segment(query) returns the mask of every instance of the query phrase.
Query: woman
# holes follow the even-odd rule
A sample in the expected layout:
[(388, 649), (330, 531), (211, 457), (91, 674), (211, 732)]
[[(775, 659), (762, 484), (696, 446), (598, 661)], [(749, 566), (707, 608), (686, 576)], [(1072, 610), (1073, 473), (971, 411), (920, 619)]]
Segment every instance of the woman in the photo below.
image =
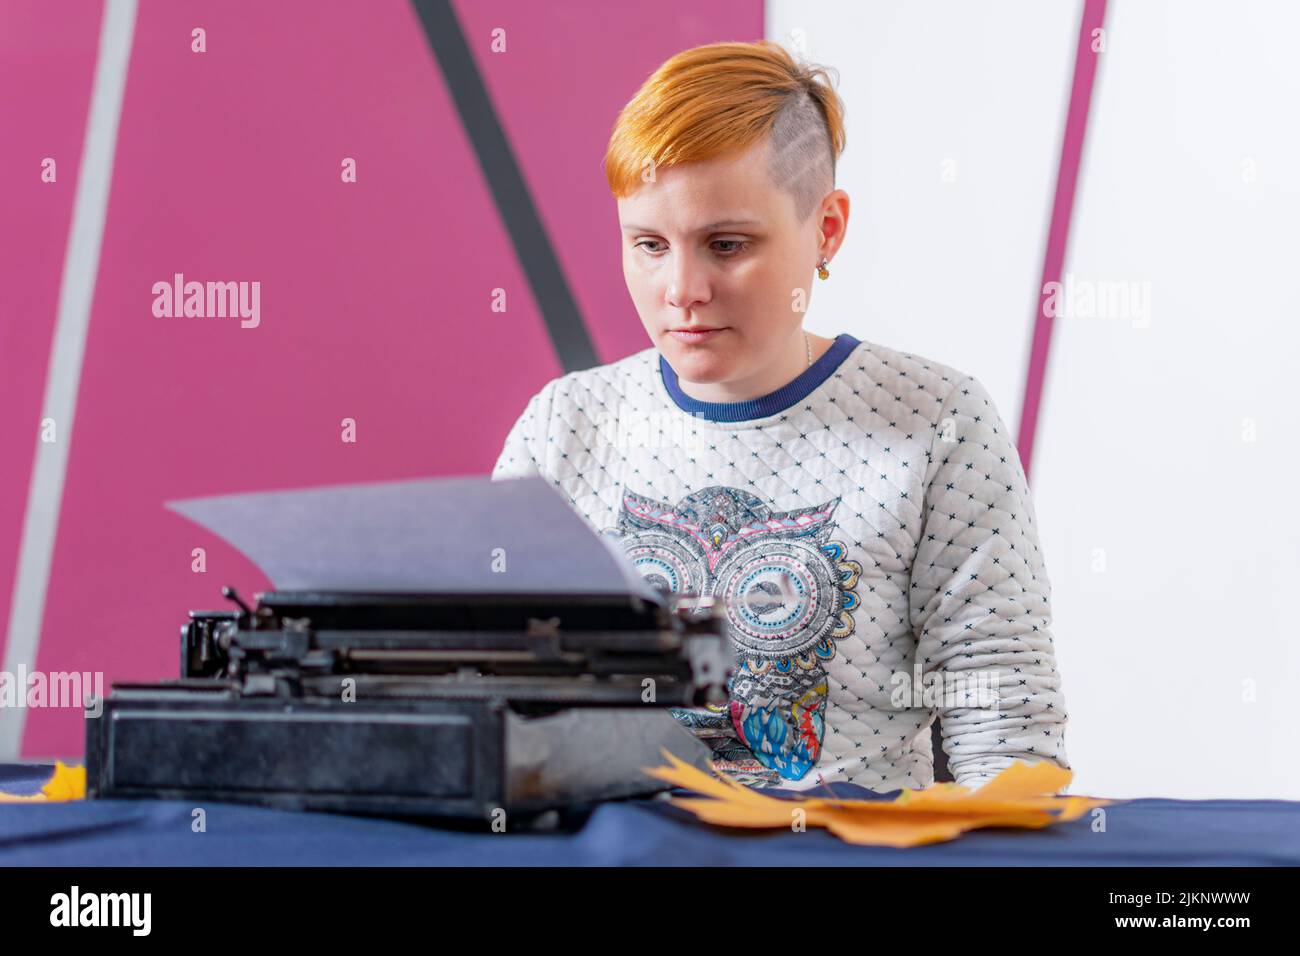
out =
[(652, 75), (618, 118), (606, 156), (606, 174), (618, 205), (626, 284), (653, 346), (617, 362), (554, 379), (532, 398), (508, 436), (492, 478), (544, 475), (594, 529), (615, 537), (642, 572), (661, 590), (712, 595), (725, 604), (738, 660), (727, 708), (673, 711), (712, 747), (717, 768), (747, 783), (797, 789), (843, 780), (881, 791), (929, 786), (934, 780), (930, 727), (937, 714), (956, 783), (976, 787), (1017, 759), (1067, 764), (1063, 741), (1066, 716), (1050, 630), (1050, 595), (1030, 497), (1018, 454), (988, 393), (977, 379), (938, 362), (842, 334), (829, 340), (802, 329), (815, 270), (823, 281), (847, 231), (850, 197), (834, 185), (836, 159), (844, 147), (843, 109), (822, 68), (796, 63), (777, 43), (716, 43), (679, 53)]

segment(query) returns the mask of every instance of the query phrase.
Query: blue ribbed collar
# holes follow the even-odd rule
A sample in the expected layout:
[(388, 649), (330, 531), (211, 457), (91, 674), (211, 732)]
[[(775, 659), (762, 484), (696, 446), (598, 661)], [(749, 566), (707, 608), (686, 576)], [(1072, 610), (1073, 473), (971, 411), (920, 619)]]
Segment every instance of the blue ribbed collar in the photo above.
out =
[(682, 391), (675, 372), (663, 356), (659, 356), (660, 373), (667, 392), (677, 406), (688, 413), (714, 422), (737, 422), (765, 418), (788, 408), (811, 393), (827, 379), (861, 342), (848, 333), (841, 333), (835, 340), (830, 349), (795, 379), (775, 391), (753, 399), (737, 402), (704, 402), (691, 397)]

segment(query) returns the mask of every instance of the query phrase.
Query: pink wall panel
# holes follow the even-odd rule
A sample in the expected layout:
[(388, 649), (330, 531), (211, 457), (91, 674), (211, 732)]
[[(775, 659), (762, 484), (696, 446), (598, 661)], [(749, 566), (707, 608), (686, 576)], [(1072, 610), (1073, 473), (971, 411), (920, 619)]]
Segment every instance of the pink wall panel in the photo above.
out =
[[(235, 553), (162, 508), (165, 500), (201, 495), (442, 474), (487, 473), (526, 398), (562, 369), (419, 21), (407, 3), (325, 4), (310, 0), (176, 4), (142, 0), (136, 28), (68, 472), (37, 664), (43, 670), (103, 670), (107, 681), (152, 680), (176, 675), (178, 626), (189, 608), (221, 606), (220, 585), (232, 584), (248, 595), (270, 584)], [(704, 16), (609, 8), (543, 12), (524, 2), (492, 4), (487, 15), (458, 5), (475, 56), (601, 356), (607, 362), (647, 345), (622, 283), (614, 208), (600, 173), (600, 156), (617, 108), (664, 57), (695, 42), (762, 35), (761, 2), (730, 3)], [(242, 329), (237, 318), (156, 318), (151, 287), (179, 272), (188, 280), (261, 282), (261, 325)], [(80, 753), (83, 729), (79, 710), (29, 710), (22, 755), (36, 757)], [(511, 58), (490, 60), (486, 32), (495, 19), (514, 25)], [(207, 574), (191, 572), (191, 548), (208, 548)], [(509, 313), (489, 310), (493, 288), (508, 290)], [(358, 183), (340, 182), (342, 158), (357, 159)], [(340, 420), (357, 419), (358, 443), (340, 441)], [(207, 53), (191, 53), (191, 29), (207, 30)]]
[[(42, 408), (47, 368), (95, 66), (101, 14), (101, 0), (79, 0), (55, 6), (40, 0), (8, 0), (0, 6), (0, 123), (4, 143), (0, 151), (0, 337), (0, 487), (0, 662), (4, 653), (16, 565)], [(55, 159), (57, 179), (53, 184), (41, 181), (41, 163), (46, 156)]]
[[(530, 383), (499, 372), (501, 355), (519, 352), (532, 379), (559, 373), (539, 322), (496, 323), (488, 309), (490, 289), (505, 286), (518, 313), (530, 310), (528, 292), (413, 14), (407, 4), (248, 3), (196, 4), (144, 2), (140, 9), (128, 80), (104, 242), (38, 663), (45, 670), (103, 670), (107, 681), (175, 676), (178, 626), (188, 608), (219, 606), (222, 583), (257, 591), (268, 584), (251, 566), (162, 507), (167, 499), (238, 491), (483, 471)], [(190, 279), (261, 282), (261, 319), (258, 328), (242, 328), (235, 319), (155, 318), (151, 286), (180, 272)], [(83, 730), (78, 710), (30, 710), (22, 752), (36, 756), (78, 751)], [(190, 571), (190, 550), (209, 546), (208, 573)], [(190, 52), (190, 32), (197, 25), (207, 30), (207, 53)], [(358, 443), (340, 442), (340, 420), (357, 419)], [(340, 182), (342, 158), (358, 160), (358, 183)]]

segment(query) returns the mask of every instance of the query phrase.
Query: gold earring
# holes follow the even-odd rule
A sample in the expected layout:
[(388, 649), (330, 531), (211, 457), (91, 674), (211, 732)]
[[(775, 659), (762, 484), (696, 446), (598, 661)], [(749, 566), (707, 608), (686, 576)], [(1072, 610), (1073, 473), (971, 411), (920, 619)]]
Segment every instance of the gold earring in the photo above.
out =
[(823, 258), (820, 265), (818, 267), (818, 275), (820, 279), (825, 280), (829, 278), (829, 272), (826, 267), (828, 263), (828, 259)]

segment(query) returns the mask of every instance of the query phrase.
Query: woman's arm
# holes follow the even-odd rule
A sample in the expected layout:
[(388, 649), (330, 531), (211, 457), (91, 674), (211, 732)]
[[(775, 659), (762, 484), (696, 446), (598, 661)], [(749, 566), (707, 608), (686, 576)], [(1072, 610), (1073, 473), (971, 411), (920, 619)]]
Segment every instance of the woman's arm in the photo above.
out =
[(957, 784), (977, 787), (1018, 759), (1031, 763), (1046, 759), (1069, 770), (1063, 738), (1067, 717), (1051, 632), (1050, 585), (1041, 553), (1034, 509), (1018, 452), (991, 398), (978, 379), (968, 376), (956, 385), (943, 404), (927, 466), (922, 533), (912, 570), (909, 601), (921, 675), (939, 672), (944, 687), (960, 676), (965, 687), (983, 688), (986, 696), (958, 698), (968, 706), (946, 702), (937, 707), (949, 765)]

